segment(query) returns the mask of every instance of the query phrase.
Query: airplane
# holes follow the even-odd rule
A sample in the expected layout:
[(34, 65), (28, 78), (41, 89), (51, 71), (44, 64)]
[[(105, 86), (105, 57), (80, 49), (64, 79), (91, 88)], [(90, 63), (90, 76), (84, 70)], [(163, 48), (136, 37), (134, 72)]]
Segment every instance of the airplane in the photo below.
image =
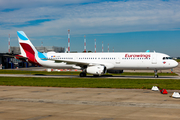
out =
[(178, 63), (174, 60), (169, 57), (171, 56), (162, 53), (152, 52), (124, 52), (102, 53), (56, 53), (54, 52), (42, 53), (36, 50), (36, 49), (23, 31), (17, 31), (18, 39), (21, 53), (22, 54), (14, 56), (18, 59), (30, 62), (31, 63), (36, 64), (40, 66), (51, 68), (64, 69), (78, 69), (83, 71), (78, 75), (81, 77), (85, 77), (87, 73), (91, 74), (95, 76), (100, 76), (106, 73), (123, 73), (124, 70), (154, 70), (155, 74), (154, 77), (158, 77), (157, 71), (159, 70), (170, 69), (174, 68), (178, 66)]

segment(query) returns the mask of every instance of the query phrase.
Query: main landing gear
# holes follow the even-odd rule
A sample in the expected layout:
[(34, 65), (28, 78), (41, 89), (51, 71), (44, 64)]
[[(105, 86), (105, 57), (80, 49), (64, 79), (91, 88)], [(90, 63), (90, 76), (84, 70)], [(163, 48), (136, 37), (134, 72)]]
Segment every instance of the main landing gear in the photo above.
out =
[(158, 78), (159, 77), (157, 73), (158, 70), (154, 70), (155, 75), (153, 76), (156, 78)]
[(81, 77), (86, 77), (86, 73), (84, 72), (82, 72), (78, 75)]

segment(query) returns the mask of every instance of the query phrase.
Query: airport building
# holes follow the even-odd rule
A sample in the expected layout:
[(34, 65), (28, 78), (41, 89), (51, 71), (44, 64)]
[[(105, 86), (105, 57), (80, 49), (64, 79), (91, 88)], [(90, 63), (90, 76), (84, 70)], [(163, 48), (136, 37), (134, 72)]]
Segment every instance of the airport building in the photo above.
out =
[[(18, 67), (19, 68), (26, 67), (35, 66), (31, 64), (32, 63), (24, 62), (22, 61), (17, 59), (10, 55), (17, 55), (21, 53), (20, 51), (20, 47), (10, 47), (10, 54), (6, 53), (0, 53), (0, 69), (13, 69)], [(45, 47), (41, 46), (42, 47), (36, 47), (36, 48), (38, 51), (43, 53), (52, 52), (52, 51), (58, 53), (63, 53), (65, 52), (65, 48), (61, 47), (49, 46)]]

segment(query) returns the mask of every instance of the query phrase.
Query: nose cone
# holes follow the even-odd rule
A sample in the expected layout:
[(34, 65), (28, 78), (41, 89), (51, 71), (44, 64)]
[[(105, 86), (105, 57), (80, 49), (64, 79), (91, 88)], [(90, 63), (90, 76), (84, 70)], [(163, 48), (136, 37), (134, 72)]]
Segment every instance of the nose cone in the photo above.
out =
[(173, 63), (173, 67), (177, 67), (178, 66), (178, 62), (174, 61)]

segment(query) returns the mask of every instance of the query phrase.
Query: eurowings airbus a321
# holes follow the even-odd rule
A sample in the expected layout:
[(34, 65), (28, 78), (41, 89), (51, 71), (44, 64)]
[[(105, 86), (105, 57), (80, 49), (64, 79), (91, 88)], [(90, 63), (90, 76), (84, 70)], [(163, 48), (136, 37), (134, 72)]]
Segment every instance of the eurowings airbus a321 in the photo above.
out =
[(174, 68), (178, 66), (178, 63), (167, 55), (162, 53), (150, 52), (133, 52), (101, 53), (58, 53), (52, 52), (46, 53), (42, 53), (36, 50), (36, 49), (30, 41), (29, 39), (23, 31), (17, 31), (18, 38), (21, 52), (21, 55), (17, 55), (16, 58), (21, 60), (25, 60), (31, 63), (40, 65), (41, 66), (50, 68), (67, 69), (79, 69), (83, 71), (80, 73), (80, 77), (85, 77), (87, 73), (92, 74), (95, 76), (99, 76), (105, 74), (106, 72), (111, 73), (122, 73), (124, 69), (125, 70), (152, 70), (156, 71), (154, 77), (158, 77), (157, 72), (159, 70), (170, 69)]

